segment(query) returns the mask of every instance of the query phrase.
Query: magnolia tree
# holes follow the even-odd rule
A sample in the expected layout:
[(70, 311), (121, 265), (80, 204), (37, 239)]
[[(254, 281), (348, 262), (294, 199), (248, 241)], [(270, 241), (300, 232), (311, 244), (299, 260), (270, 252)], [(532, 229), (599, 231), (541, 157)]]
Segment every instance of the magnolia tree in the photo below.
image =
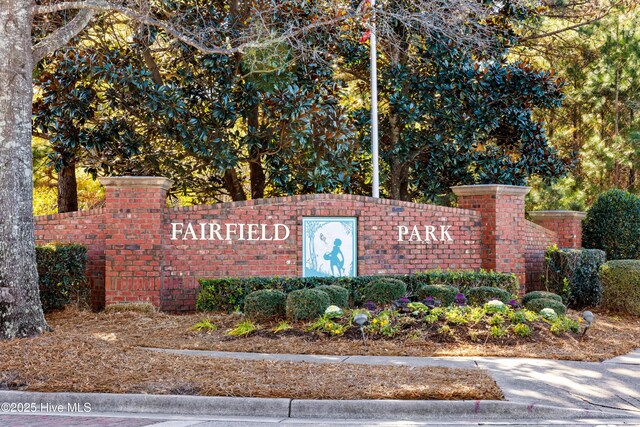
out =
[(7, 339), (37, 335), (48, 329), (40, 304), (34, 242), (31, 134), (32, 106), (32, 76), (34, 65), (81, 33), (92, 21), (112, 14), (153, 29), (160, 35), (154, 43), (178, 43), (206, 54), (229, 55), (245, 54), (258, 51), (279, 53), (284, 46), (293, 61), (298, 54), (326, 61), (324, 50), (302, 42), (309, 34), (333, 33), (348, 28), (361, 27), (365, 41), (371, 21), (375, 15), (378, 37), (388, 37), (387, 46), (396, 47), (394, 55), (403, 44), (397, 34), (439, 34), (456, 42), (485, 48), (488, 39), (484, 17), (503, 6), (502, 2), (467, 0), (379, 1), (374, 13), (368, 1), (352, 2), (343, 0), (287, 1), (272, 0), (256, 1), (225, 0), (208, 2), (159, 0), (108, 1), (104, 0), (34, 2), (30, 0), (2, 0), (0, 11), (0, 338)]

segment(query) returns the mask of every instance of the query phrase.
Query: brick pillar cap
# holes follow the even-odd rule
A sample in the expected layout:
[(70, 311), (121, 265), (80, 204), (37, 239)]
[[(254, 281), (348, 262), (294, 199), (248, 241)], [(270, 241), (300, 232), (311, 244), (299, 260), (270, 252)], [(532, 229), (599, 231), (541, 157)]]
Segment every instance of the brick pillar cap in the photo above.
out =
[(132, 188), (130, 187), (141, 188), (160, 188), (164, 190), (168, 190), (172, 187), (173, 181), (167, 178), (162, 177), (144, 176), (121, 176), (119, 177), (103, 177), (99, 178), (99, 182), (105, 187), (125, 187)]
[(579, 211), (563, 210), (545, 210), (543, 211), (530, 211), (529, 213), (530, 217), (534, 220), (552, 219), (569, 218), (573, 218), (582, 219), (586, 217), (586, 212)]
[(494, 184), (482, 184), (480, 185), (468, 185), (451, 187), (452, 191), (458, 196), (487, 195), (515, 195), (524, 196), (529, 193), (531, 187)]

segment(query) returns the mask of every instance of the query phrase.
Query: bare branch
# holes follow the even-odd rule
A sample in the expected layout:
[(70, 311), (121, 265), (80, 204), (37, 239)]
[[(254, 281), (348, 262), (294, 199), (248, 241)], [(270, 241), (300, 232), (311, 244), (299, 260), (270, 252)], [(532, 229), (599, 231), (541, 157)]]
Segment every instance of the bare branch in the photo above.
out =
[(131, 19), (144, 24), (157, 27), (179, 40), (197, 49), (206, 54), (220, 54), (229, 55), (238, 52), (239, 48), (232, 48), (210, 47), (186, 35), (169, 24), (144, 13), (141, 13), (123, 6), (100, 0), (88, 0), (90, 1), (68, 2), (63, 2), (50, 5), (35, 5), (32, 13), (37, 14), (53, 13), (71, 9), (83, 9), (92, 10), (96, 12), (115, 11)]
[(94, 10), (81, 10), (73, 19), (63, 26), (53, 32), (33, 46), (32, 51), (32, 55), (35, 63), (37, 63), (47, 55), (55, 51), (65, 45), (74, 37), (80, 33), (89, 23), (95, 14)]

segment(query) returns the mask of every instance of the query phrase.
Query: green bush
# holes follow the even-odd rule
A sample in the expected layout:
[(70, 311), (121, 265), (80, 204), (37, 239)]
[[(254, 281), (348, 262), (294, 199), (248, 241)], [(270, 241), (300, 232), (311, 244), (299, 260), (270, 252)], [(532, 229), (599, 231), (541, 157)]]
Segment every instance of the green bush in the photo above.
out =
[(546, 284), (547, 289), (562, 296), (563, 301), (572, 308), (581, 309), (588, 306), (595, 306), (600, 303), (602, 296), (602, 287), (599, 275), (600, 268), (605, 261), (606, 256), (604, 251), (597, 249), (560, 249), (553, 247), (547, 250), (545, 258)]
[(305, 320), (312, 320), (323, 315), (325, 311), (330, 304), (330, 299), (328, 294), (322, 291), (315, 289), (303, 289), (289, 292), (286, 301), (286, 315), (288, 319), (292, 321)]
[(618, 260), (606, 262), (601, 268), (600, 275), (603, 286), (603, 306), (612, 310), (624, 312), (638, 316), (640, 316), (640, 260)]
[(372, 301), (377, 304), (385, 304), (390, 303), (406, 295), (407, 293), (407, 288), (405, 283), (398, 279), (386, 278), (382, 278), (371, 282), (364, 287), (361, 292), (363, 302)]
[(522, 299), (522, 304), (525, 305), (531, 300), (541, 298), (553, 299), (559, 301), (557, 302), (562, 302), (562, 297), (554, 293), (545, 291), (534, 291), (532, 292), (526, 293)]
[(418, 289), (416, 295), (419, 300), (422, 300), (427, 297), (431, 297), (437, 299), (441, 301), (443, 306), (448, 306), (453, 304), (455, 298), (458, 293), (460, 293), (459, 289), (455, 287), (446, 285), (425, 285)]
[(527, 302), (526, 308), (537, 313), (539, 313), (542, 309), (546, 308), (550, 308), (554, 310), (558, 316), (564, 316), (566, 313), (566, 306), (560, 302), (555, 299), (543, 298), (536, 298)]
[(373, 281), (390, 278), (403, 281), (406, 285), (408, 294), (415, 295), (420, 287), (427, 285), (442, 284), (455, 286), (462, 290), (480, 286), (495, 286), (516, 294), (519, 285), (515, 275), (483, 271), (477, 272), (468, 271), (454, 272), (436, 270), (420, 273), (403, 275), (388, 276), (328, 277), (289, 278), (273, 277), (225, 278), (217, 279), (199, 279), (200, 289), (197, 300), (197, 309), (207, 311), (225, 311), (229, 312), (242, 309), (245, 297), (252, 292), (263, 289), (273, 289), (288, 293), (294, 290), (313, 288), (324, 285), (336, 285), (347, 289), (350, 293), (351, 301), (363, 301), (361, 293), (365, 286)]
[(284, 316), (285, 315), (286, 301), (286, 295), (280, 291), (269, 289), (254, 291), (248, 295), (244, 302), (244, 313), (250, 320), (254, 321), (261, 322)]
[(601, 194), (589, 209), (586, 217), (583, 221), (583, 247), (605, 250), (609, 260), (628, 259), (640, 259), (640, 197), (618, 189), (614, 189)]
[(346, 308), (349, 307), (349, 291), (342, 287), (335, 285), (322, 285), (315, 288), (316, 289), (324, 292), (329, 295), (331, 305), (335, 305), (342, 308)]
[(481, 287), (469, 289), (466, 294), (466, 296), (470, 305), (481, 305), (491, 300), (496, 299), (506, 304), (511, 300), (512, 296), (508, 291), (494, 287), (485, 286), (481, 286)]
[(53, 243), (48, 245), (36, 246), (36, 258), (39, 277), (40, 298), (45, 312), (62, 308), (73, 301), (84, 306), (88, 303), (89, 291), (88, 282), (86, 278), (87, 249), (83, 246), (76, 244)]
[(448, 285), (459, 289), (461, 293), (466, 294), (469, 289), (486, 286), (495, 287), (505, 290), (512, 294), (517, 294), (519, 290), (519, 282), (515, 274), (499, 273), (491, 271), (454, 271), (432, 270), (423, 273), (419, 273), (405, 277), (400, 277), (407, 285), (408, 289), (411, 293), (415, 293), (420, 287), (427, 285)]

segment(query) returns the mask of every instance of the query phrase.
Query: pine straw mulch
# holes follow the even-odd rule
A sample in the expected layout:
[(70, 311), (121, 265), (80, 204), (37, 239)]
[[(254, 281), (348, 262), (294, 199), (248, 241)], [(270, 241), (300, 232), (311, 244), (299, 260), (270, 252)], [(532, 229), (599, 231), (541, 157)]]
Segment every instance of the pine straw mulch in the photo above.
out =
[[(48, 319), (54, 331), (36, 338), (0, 341), (0, 389), (10, 389), (49, 392), (89, 392), (179, 394), (216, 396), (279, 397), (303, 399), (421, 399), (455, 400), (502, 399), (503, 395), (493, 380), (484, 371), (472, 369), (418, 368), (391, 366), (375, 366), (262, 361), (245, 361), (159, 353), (137, 347), (154, 344), (163, 347), (192, 347), (212, 339), (190, 331), (190, 327), (202, 316), (173, 316), (157, 313), (96, 313), (67, 310), (51, 315)], [(295, 351), (295, 341), (287, 351)]]
[[(363, 348), (358, 331), (352, 331), (342, 338), (302, 332), (303, 325), (293, 325), (297, 328), (276, 334), (268, 331), (268, 326), (248, 337), (232, 338), (225, 334), (243, 319), (236, 314), (206, 313), (179, 316), (160, 313), (146, 313), (127, 312), (106, 314), (68, 310), (47, 316), (52, 327), (61, 332), (76, 334), (88, 333), (111, 337), (117, 342), (133, 346), (224, 351), (283, 353), (346, 355), (470, 356), (524, 357), (585, 361), (600, 361), (627, 353), (640, 347), (640, 317), (620, 317), (596, 311), (596, 320), (583, 341), (570, 333), (559, 336), (550, 333), (547, 325), (534, 327), (534, 335), (530, 338), (483, 339), (479, 342), (472, 342), (459, 333), (452, 339), (437, 339), (433, 336), (413, 336), (410, 330), (393, 338), (369, 339), (367, 349)], [(191, 327), (201, 319), (209, 319), (219, 328), (209, 333), (194, 332)], [(570, 311), (570, 315), (576, 319), (578, 313)]]

